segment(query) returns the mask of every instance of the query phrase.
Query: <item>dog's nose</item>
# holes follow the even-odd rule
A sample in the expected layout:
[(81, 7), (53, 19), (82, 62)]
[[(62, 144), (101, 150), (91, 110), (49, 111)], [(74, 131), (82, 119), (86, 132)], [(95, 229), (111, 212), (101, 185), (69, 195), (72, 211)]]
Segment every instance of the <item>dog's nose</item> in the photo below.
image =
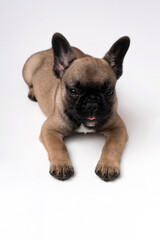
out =
[(101, 98), (99, 96), (92, 94), (90, 96), (89, 94), (88, 100), (91, 101), (89, 100), (93, 101), (96, 100), (97, 101)]
[(86, 110), (94, 113), (96, 112), (98, 108), (98, 104), (97, 103), (93, 103), (89, 102), (86, 104)]

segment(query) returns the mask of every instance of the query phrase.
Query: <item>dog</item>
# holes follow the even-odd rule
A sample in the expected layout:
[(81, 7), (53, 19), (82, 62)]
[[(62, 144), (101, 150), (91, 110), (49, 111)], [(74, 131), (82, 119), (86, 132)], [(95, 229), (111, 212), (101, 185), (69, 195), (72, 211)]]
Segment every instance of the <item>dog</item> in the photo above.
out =
[(52, 48), (32, 55), (26, 62), (23, 68), (23, 77), (29, 88), (28, 96), (32, 101), (37, 101), (41, 109), (47, 118), (43, 125), (41, 130), (40, 139), (48, 153), (50, 164), (50, 174), (60, 180), (65, 180), (69, 178), (74, 174), (74, 170), (68, 154), (67, 149), (63, 141), (64, 137), (77, 133), (87, 133), (94, 132), (102, 134), (106, 137), (106, 142), (102, 150), (102, 153), (94, 172), (104, 181), (110, 181), (116, 179), (120, 174), (120, 163), (121, 155), (128, 137), (125, 124), (117, 112), (117, 108), (116, 83), (122, 74), (123, 68), (123, 61), (126, 53), (130, 45), (130, 38), (125, 36), (116, 41), (102, 59), (93, 57), (84, 53), (77, 48), (71, 46), (65, 37), (59, 33), (55, 33), (52, 38)]

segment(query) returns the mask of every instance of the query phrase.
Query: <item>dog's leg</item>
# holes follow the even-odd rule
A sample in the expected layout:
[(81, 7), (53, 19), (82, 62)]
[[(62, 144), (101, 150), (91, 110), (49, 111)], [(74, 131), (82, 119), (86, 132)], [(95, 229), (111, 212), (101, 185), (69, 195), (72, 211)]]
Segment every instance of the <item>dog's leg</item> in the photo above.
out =
[(63, 135), (52, 128), (47, 124), (47, 120), (42, 127), (40, 138), (40, 139), (42, 142), (48, 153), (49, 158), (50, 162), (50, 174), (56, 178), (60, 180), (65, 180), (72, 176), (74, 172), (74, 170), (71, 162), (69, 158), (67, 149), (63, 141)]
[(35, 97), (33, 84), (34, 74), (36, 72), (36, 68), (38, 68), (38, 67), (41, 62), (42, 61), (40, 56), (37, 54), (35, 54), (31, 56), (26, 62), (23, 68), (23, 71), (22, 72), (24, 80), (28, 86), (29, 87), (28, 98), (33, 101), (37, 101), (36, 97)]
[(96, 167), (95, 171), (98, 176), (105, 181), (110, 181), (116, 179), (120, 174), (120, 163), (121, 155), (128, 137), (127, 133), (126, 128), (122, 120), (120, 118), (120, 124), (111, 130), (107, 132), (103, 132), (103, 133), (106, 137), (106, 142), (103, 148), (101, 156), (99, 161)]
[(37, 102), (37, 100), (34, 94), (34, 90), (33, 87), (29, 87), (28, 98), (33, 101)]

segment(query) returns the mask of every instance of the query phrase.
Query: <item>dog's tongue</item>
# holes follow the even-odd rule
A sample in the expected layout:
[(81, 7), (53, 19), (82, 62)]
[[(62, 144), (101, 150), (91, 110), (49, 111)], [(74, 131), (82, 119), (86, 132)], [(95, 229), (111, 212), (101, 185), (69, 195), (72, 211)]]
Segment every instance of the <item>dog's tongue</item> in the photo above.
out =
[(92, 120), (90, 121), (97, 119), (94, 117), (90, 117), (86, 119), (90, 120)]

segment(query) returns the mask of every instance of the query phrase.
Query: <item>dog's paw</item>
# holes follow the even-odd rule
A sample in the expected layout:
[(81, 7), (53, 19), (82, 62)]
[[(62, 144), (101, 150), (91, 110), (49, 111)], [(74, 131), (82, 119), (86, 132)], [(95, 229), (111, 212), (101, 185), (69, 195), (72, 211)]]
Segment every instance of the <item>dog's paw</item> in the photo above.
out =
[(107, 166), (107, 164), (99, 164), (101, 163), (97, 164), (95, 171), (95, 172), (102, 180), (107, 181), (112, 181), (116, 179), (118, 176), (119, 178), (120, 172), (120, 171), (119, 167), (110, 165), (111, 166)]
[(50, 168), (50, 169), (49, 173), (57, 179), (60, 180), (66, 180), (71, 177), (74, 173), (74, 169), (73, 169), (72, 165), (52, 165)]
[(32, 86), (29, 90), (28, 97), (30, 100), (37, 102), (37, 100), (34, 94), (34, 91)]

